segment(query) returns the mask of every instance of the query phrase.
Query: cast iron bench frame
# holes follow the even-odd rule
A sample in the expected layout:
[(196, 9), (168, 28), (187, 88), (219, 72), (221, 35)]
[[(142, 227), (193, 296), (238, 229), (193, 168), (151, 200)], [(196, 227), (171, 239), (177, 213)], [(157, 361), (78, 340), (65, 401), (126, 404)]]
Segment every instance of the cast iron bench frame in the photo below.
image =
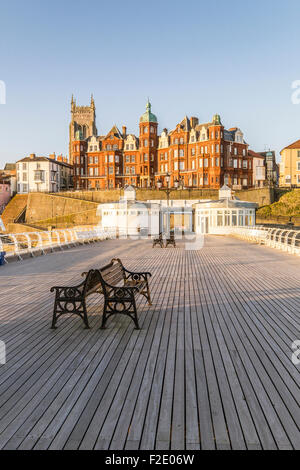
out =
[(153, 240), (153, 244), (152, 247), (153, 249), (156, 245), (160, 245), (161, 248), (165, 247), (164, 246), (163, 235), (164, 234), (160, 233), (158, 238), (156, 238)]
[(94, 270), (90, 270), (89, 272), (81, 274), (85, 276), (85, 280), (77, 286), (55, 286), (50, 289), (51, 293), (55, 291), (55, 299), (52, 323), (51, 329), (56, 329), (56, 325), (58, 318), (65, 314), (75, 314), (81, 317), (85, 325), (85, 329), (89, 329), (89, 325), (86, 304), (86, 298), (90, 295), (96, 293), (102, 293), (100, 276), (98, 271)]
[(176, 247), (175, 234), (174, 232), (170, 232), (169, 238), (166, 239), (166, 243), (165, 246), (167, 249), (168, 245), (173, 245), (175, 249)]
[(89, 330), (89, 325), (86, 304), (86, 298), (90, 295), (96, 293), (104, 295), (104, 304), (102, 322), (101, 328), (104, 329), (108, 318), (114, 314), (121, 314), (129, 316), (135, 323), (136, 329), (140, 329), (139, 327), (135, 297), (135, 294), (139, 293), (145, 297), (150, 305), (152, 305), (148, 280), (151, 275), (149, 272), (133, 272), (126, 269), (123, 265), (120, 259), (113, 259), (109, 264), (99, 269), (92, 270), (81, 274), (86, 277), (83, 282), (76, 286), (53, 286), (50, 291), (56, 293), (54, 307), (52, 323), (51, 329), (56, 329), (56, 324), (59, 317), (65, 314), (74, 314), (80, 316), (85, 324), (85, 328)]
[(133, 272), (126, 269), (120, 259), (116, 258), (109, 264), (98, 271), (100, 275), (102, 290), (105, 299), (103, 313), (101, 329), (105, 329), (108, 318), (115, 314), (120, 314), (128, 316), (134, 321), (136, 329), (140, 329), (138, 320), (135, 296), (138, 293), (144, 296), (147, 300), (149, 305), (152, 305), (148, 280), (148, 277), (151, 277), (151, 273), (147, 272)]

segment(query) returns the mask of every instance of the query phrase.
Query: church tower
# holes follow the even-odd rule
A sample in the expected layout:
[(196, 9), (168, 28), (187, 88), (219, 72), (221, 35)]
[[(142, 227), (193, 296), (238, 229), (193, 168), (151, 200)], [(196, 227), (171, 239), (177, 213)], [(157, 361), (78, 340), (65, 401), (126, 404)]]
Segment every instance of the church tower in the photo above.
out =
[(91, 97), (91, 101), (90, 106), (77, 106), (72, 94), (71, 107), (71, 122), (69, 128), (69, 147), (70, 163), (73, 164), (73, 148), (72, 143), (75, 141), (76, 133), (80, 132), (83, 140), (85, 140), (89, 137), (93, 136), (97, 136), (96, 119), (96, 110), (93, 95)]

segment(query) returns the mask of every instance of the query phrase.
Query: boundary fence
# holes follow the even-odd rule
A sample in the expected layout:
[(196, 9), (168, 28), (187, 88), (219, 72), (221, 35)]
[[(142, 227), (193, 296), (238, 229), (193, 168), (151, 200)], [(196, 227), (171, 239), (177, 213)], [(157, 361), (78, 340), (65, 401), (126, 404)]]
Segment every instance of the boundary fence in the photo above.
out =
[(55, 248), (61, 249), (68, 248), (82, 244), (88, 244), (94, 242), (112, 238), (116, 238), (116, 230), (111, 230), (105, 231), (95, 226), (86, 226), (69, 229), (60, 229), (49, 231), (44, 231), (8, 234), (0, 234), (0, 252), (5, 253), (4, 258), (4, 262), (8, 262), (9, 258), (16, 257), (17, 259), (22, 260), (24, 255), (29, 255), (33, 257), (37, 254), (45, 254), (49, 252), (53, 252)]
[(278, 228), (269, 228), (262, 226), (256, 226), (252, 228), (238, 228), (232, 229), (232, 235), (233, 235), (246, 240), (250, 242), (254, 242), (274, 248), (279, 249), (285, 251), (289, 253), (300, 255), (300, 230), (294, 230)]

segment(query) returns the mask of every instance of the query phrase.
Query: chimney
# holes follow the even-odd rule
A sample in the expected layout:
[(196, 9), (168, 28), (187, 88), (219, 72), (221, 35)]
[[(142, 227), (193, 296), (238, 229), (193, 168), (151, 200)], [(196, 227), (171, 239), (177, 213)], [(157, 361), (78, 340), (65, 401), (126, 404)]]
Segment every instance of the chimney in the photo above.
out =
[(34, 154), (30, 154), (29, 158), (31, 159), (35, 159), (36, 157), (37, 156), (33, 153)]
[(55, 160), (56, 158), (56, 156), (55, 151), (54, 153), (49, 155), (49, 158)]
[(193, 128), (194, 129), (199, 122), (199, 119), (196, 117), (191, 117), (190, 120), (191, 128)]
[(126, 126), (122, 126), (123, 139), (124, 138), (126, 138), (127, 128)]

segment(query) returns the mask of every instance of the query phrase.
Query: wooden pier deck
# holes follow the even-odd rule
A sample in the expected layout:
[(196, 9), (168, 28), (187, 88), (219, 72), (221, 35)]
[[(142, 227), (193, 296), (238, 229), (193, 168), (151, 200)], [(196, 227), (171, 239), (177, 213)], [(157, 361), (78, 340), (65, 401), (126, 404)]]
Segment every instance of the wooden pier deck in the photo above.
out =
[[(0, 269), (0, 340), (5, 341), (7, 349), (7, 364), (0, 366), (0, 449), (148, 449), (152, 450), (239, 449), (300, 449), (300, 367), (292, 363), (292, 343), (300, 337), (300, 258), (271, 249), (230, 238), (210, 236), (206, 238), (204, 249), (197, 251), (185, 251), (182, 243), (175, 249), (151, 249), (151, 242), (113, 240), (13, 263)], [(127, 268), (152, 271), (151, 288), (154, 306), (150, 307), (142, 300), (139, 306), (141, 330), (137, 331), (129, 319), (118, 316), (111, 320), (107, 330), (100, 330), (102, 299), (96, 296), (90, 300), (91, 330), (84, 330), (81, 320), (73, 317), (60, 320), (57, 331), (50, 330), (53, 296), (49, 291), (51, 286), (76, 282), (87, 268), (101, 266), (113, 257), (120, 257)]]

